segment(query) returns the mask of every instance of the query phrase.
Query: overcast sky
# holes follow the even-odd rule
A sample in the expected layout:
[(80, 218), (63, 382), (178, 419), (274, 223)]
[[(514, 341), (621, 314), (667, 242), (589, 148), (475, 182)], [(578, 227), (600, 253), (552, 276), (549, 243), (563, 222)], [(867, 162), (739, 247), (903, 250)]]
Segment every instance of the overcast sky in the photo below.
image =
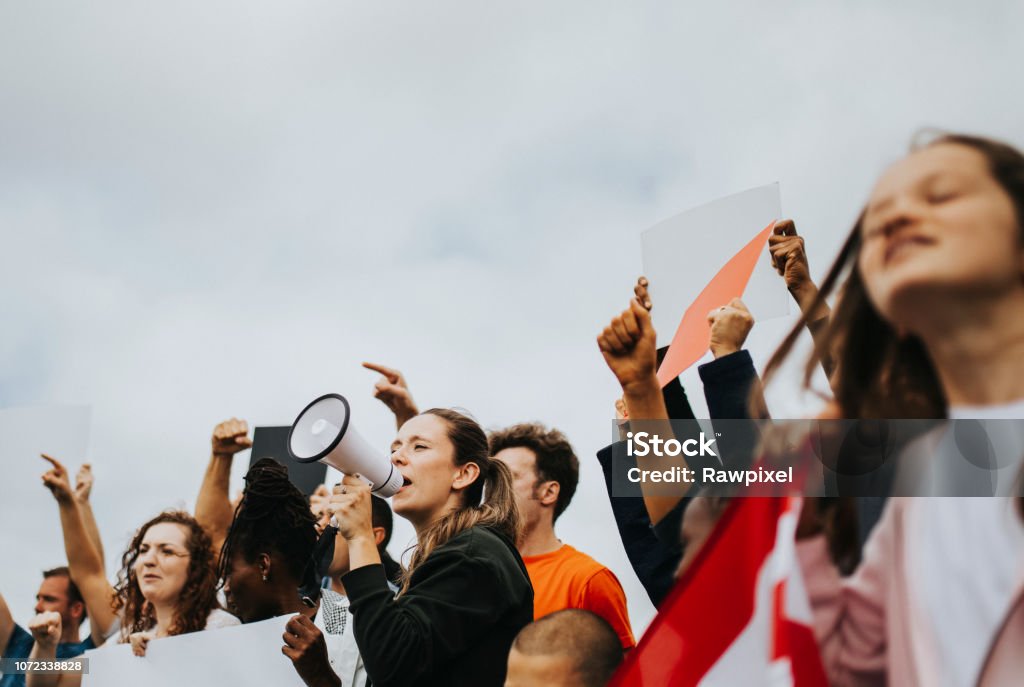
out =
[[(558, 526), (559, 536), (612, 567), (626, 589), (637, 632), (654, 614), (620, 547), (594, 453), (609, 441), (615, 385), (593, 342), (603, 325), (625, 306), (640, 268), (640, 231), (690, 206), (752, 186), (780, 181), (783, 208), (806, 237), (813, 273), (823, 274), (880, 170), (903, 153), (914, 131), (927, 125), (983, 133), (1024, 145), (1019, 66), (1024, 60), (1024, 5), (1018, 2), (794, 2), (783, 8), (764, 3), (572, 2), (148, 2), (32, 3), (0, 1), (0, 318), (0, 407), (74, 404), (91, 407), (86, 426), (55, 427), (50, 441), (15, 421), (1, 422), (3, 445), (37, 447), (9, 456), (0, 485), (0, 587), (21, 623), (28, 621), (40, 570), (63, 561), (56, 507), (37, 479), (44, 466), (34, 453), (62, 447), (73, 470), (85, 456), (96, 465), (95, 505), (111, 569), (134, 528), (166, 506), (192, 506), (208, 455), (210, 429), (233, 415), (257, 424), (287, 424), (312, 397), (333, 390), (351, 398), (358, 428), (383, 450), (393, 437), (392, 417), (370, 394), (375, 377), (358, 365), (367, 358), (403, 369), (421, 406), (462, 406), (488, 427), (537, 419), (565, 430), (582, 460), (581, 490)], [(776, 417), (800, 415), (814, 406), (788, 374), (768, 394)], [(762, 363), (788, 326), (771, 320), (757, 325), (748, 344)], [(702, 408), (701, 386), (689, 372), (683, 382)], [(397, 554), (412, 535), (405, 525), (392, 545)]]

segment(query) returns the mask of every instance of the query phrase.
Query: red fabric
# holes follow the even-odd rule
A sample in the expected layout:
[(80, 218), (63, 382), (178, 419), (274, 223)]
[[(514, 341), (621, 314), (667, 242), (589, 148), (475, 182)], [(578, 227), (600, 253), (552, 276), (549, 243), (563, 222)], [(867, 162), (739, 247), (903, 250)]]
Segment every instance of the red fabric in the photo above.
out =
[[(660, 611), (634, 651), (629, 654), (610, 684), (649, 687), (696, 685), (720, 661), (755, 616), (757, 581), (764, 573), (766, 561), (776, 547), (779, 520), (791, 508), (799, 509), (799, 500), (786, 498), (738, 498), (731, 503), (691, 566), (663, 603)], [(754, 670), (764, 670), (773, 660), (789, 658), (795, 687), (822, 687), (827, 684), (813, 632), (809, 626), (789, 619), (785, 614), (787, 586), (784, 579), (776, 585), (769, 601), (771, 631), (757, 642), (763, 653), (746, 656), (732, 655), (727, 660), (743, 660)], [(793, 549), (782, 553), (795, 570), (795, 553)], [(794, 547), (796, 542), (783, 542)]]

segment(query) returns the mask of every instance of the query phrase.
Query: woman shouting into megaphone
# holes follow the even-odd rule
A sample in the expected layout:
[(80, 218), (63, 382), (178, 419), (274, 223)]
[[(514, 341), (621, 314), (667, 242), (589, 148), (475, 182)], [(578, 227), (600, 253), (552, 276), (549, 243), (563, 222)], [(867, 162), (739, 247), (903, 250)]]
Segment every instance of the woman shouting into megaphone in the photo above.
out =
[(349, 547), (351, 570), (342, 579), (350, 600), (356, 640), (373, 685), (381, 687), (417, 684), (499, 686), (504, 682), (507, 655), (516, 633), (533, 619), (533, 591), (525, 568), (515, 546), (519, 525), (509, 468), (489, 456), (486, 434), (474, 420), (453, 410), (431, 409), (404, 422), (392, 446), (392, 463), (404, 478), (404, 484), (392, 499), (393, 510), (413, 524), (417, 537), (416, 548), (397, 597), (390, 591), (373, 534), (370, 489), (358, 476), (347, 476), (334, 490), (329, 507)]

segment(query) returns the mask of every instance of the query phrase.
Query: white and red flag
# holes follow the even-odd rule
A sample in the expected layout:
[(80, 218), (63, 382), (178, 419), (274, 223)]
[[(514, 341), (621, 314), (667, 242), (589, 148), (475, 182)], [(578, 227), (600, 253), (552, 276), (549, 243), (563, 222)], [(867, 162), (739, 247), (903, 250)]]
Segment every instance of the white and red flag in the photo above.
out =
[(628, 656), (609, 684), (616, 687), (719, 686), (824, 687), (827, 682), (813, 630), (811, 610), (796, 556), (795, 534), (802, 500), (797, 497), (746, 497), (733, 499), (693, 563), (663, 603), (658, 614), (636, 648)]

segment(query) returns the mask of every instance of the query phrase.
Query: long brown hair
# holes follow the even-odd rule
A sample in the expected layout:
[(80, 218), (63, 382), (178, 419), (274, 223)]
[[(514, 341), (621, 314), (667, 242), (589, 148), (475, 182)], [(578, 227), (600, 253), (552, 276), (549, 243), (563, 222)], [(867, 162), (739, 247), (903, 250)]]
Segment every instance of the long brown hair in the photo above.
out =
[(153, 607), (142, 595), (134, 568), (135, 563), (140, 554), (140, 548), (148, 529), (157, 524), (168, 523), (183, 526), (188, 533), (186, 544), (190, 557), (186, 582), (178, 597), (174, 618), (168, 631), (170, 635), (184, 634), (204, 629), (211, 611), (218, 607), (216, 595), (217, 581), (212, 544), (210, 538), (196, 520), (188, 513), (181, 511), (165, 511), (144, 524), (135, 535), (122, 558), (122, 567), (118, 574), (113, 607), (115, 611), (123, 609), (122, 622), (122, 638), (127, 638), (130, 634), (152, 628), (157, 623)]
[[(878, 312), (869, 300), (860, 270), (861, 231), (865, 213), (862, 212), (823, 282), (814, 305), (805, 312), (815, 312), (846, 275), (841, 292), (826, 329), (805, 366), (802, 386), (809, 388), (812, 375), (822, 356), (831, 354), (837, 363), (830, 383), (843, 418), (944, 418), (947, 413), (947, 402), (930, 357), (921, 340), (913, 335), (901, 336)], [(962, 134), (942, 134), (921, 145), (913, 145), (911, 151), (939, 144), (954, 144), (968, 147), (984, 155), (993, 177), (1009, 196), (1014, 206), (1019, 227), (1024, 227), (1024, 155), (1010, 145), (990, 139)], [(767, 364), (764, 376), (766, 383), (779, 368), (792, 349), (806, 323), (806, 316), (802, 316)]]
[(407, 591), (414, 570), (427, 559), (432, 552), (460, 533), (476, 526), (491, 527), (506, 536), (515, 545), (520, 531), (520, 518), (514, 495), (511, 472), (506, 465), (490, 456), (487, 436), (478, 423), (469, 417), (454, 410), (433, 408), (422, 413), (436, 416), (447, 422), (448, 436), (454, 448), (453, 462), (457, 466), (475, 463), (480, 467), (480, 475), (464, 492), (462, 505), (431, 524), (419, 535), (415, 551), (402, 578), (401, 594)]

